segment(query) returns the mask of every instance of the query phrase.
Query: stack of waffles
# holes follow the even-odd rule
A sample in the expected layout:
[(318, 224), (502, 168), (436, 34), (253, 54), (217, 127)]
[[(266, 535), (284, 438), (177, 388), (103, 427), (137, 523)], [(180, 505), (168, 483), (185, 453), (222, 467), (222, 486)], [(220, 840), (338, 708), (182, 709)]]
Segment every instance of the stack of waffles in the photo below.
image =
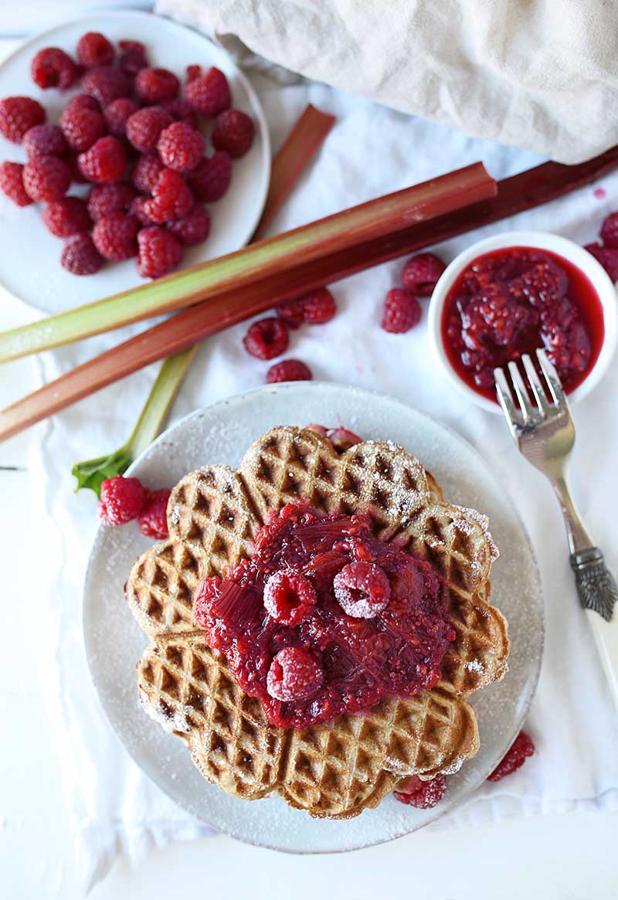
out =
[[(423, 779), (454, 771), (479, 748), (478, 729), (468, 695), (505, 675), (508, 652), (507, 623), (490, 601), (490, 567), (497, 554), (483, 515), (448, 503), (433, 476), (405, 449), (387, 442), (363, 442), (339, 453), (327, 438), (307, 429), (280, 427), (268, 431), (248, 449), (237, 472), (222, 466), (207, 466), (185, 476), (172, 492), (168, 507), (169, 539), (146, 552), (136, 563), (127, 582), (128, 604), (150, 641), (138, 666), (138, 687), (145, 709), (167, 729), (185, 741), (196, 765), (205, 778), (236, 797), (255, 800), (275, 791), (293, 806), (318, 817), (349, 818), (375, 806), (405, 778), (413, 774)], [(223, 575), (251, 553), (253, 537), (272, 512), (301, 499), (323, 513), (369, 514), (375, 534), (432, 563), (447, 586), (448, 612), (457, 637), (445, 655), (440, 683), (411, 698), (388, 698), (363, 714), (343, 715), (330, 722), (301, 729), (282, 729), (269, 724), (259, 701), (240, 690), (222, 658), (209, 649), (193, 615), (193, 599), (202, 580), (213, 575)]]

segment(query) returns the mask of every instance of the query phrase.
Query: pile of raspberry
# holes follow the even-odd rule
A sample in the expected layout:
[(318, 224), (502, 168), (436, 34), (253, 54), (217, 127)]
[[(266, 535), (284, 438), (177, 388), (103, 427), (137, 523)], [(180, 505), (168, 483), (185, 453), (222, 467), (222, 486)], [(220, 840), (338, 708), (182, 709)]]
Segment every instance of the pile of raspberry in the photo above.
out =
[(168, 537), (168, 530), (166, 512), (170, 493), (170, 489), (151, 490), (144, 486), (138, 478), (119, 475), (104, 480), (101, 485), (98, 512), (99, 517), (105, 524), (113, 526), (123, 525), (137, 519), (140, 531), (146, 536), (159, 540)]
[[(0, 134), (25, 150), (26, 163), (6, 161), (0, 164), (0, 190), (19, 207), (42, 203), (42, 220), (49, 231), (65, 241), (60, 264), (75, 275), (92, 275), (106, 263), (137, 257), (137, 272), (144, 278), (159, 278), (179, 266), (185, 247), (203, 243), (210, 233), (211, 219), (207, 205), (224, 197), (232, 177), (232, 160), (248, 153), (254, 138), (254, 123), (248, 115), (232, 106), (232, 94), (226, 77), (219, 69), (188, 65), (184, 85), (172, 71), (151, 66), (143, 43), (122, 39), (116, 48), (102, 33), (88, 32), (78, 40), (75, 59), (58, 47), (40, 49), (31, 61), (31, 76), (38, 88), (65, 91), (78, 89), (67, 103), (57, 124), (48, 123), (46, 109), (36, 100), (23, 95), (0, 99)], [(209, 152), (201, 128), (208, 123), (213, 152)], [(78, 195), (67, 195), (73, 185), (90, 185)]]
[(430, 298), (446, 266), (440, 258), (431, 253), (419, 253), (407, 260), (401, 274), (401, 286), (388, 291), (384, 304), (381, 325), (384, 330), (390, 333), (404, 333), (410, 330), (420, 322), (422, 312), (419, 298)]
[[(288, 349), (290, 338), (290, 331), (300, 328), (303, 324), (318, 325), (327, 323), (336, 315), (337, 309), (335, 298), (327, 287), (320, 287), (304, 295), (279, 305), (275, 310), (276, 314), (254, 321), (246, 333), (243, 342), (245, 350), (252, 356), (261, 360), (270, 360), (285, 353)], [(266, 374), (266, 382), (270, 384), (289, 381), (311, 380), (313, 375), (309, 367), (302, 361), (295, 359), (286, 359), (271, 365)]]

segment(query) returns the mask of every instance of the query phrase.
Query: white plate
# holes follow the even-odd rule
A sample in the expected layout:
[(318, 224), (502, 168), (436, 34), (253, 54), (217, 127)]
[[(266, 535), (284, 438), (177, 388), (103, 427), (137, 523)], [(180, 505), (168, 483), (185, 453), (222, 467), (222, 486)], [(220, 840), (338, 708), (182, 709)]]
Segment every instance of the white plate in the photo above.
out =
[[(88, 30), (101, 31), (114, 41), (125, 38), (139, 40), (146, 45), (152, 64), (172, 70), (182, 81), (187, 64), (197, 63), (204, 67), (217, 66), (226, 74), (232, 90), (234, 105), (251, 115), (256, 125), (256, 136), (251, 150), (233, 164), (232, 184), (224, 198), (209, 207), (213, 219), (211, 235), (203, 245), (186, 249), (183, 267), (234, 251), (247, 243), (258, 222), (265, 201), (270, 171), (270, 147), (267, 127), (260, 103), (250, 84), (228, 55), (203, 35), (166, 19), (143, 12), (103, 12), (52, 28), (20, 46), (0, 67), (0, 96), (27, 95), (39, 100), (48, 110), (48, 121), (56, 123), (69, 97), (80, 89), (63, 92), (39, 89), (30, 78), (30, 62), (36, 51), (47, 46), (58, 46), (73, 54), (79, 37)], [(122, 291), (144, 282), (137, 273), (134, 260), (108, 264), (95, 276), (77, 277), (62, 269), (60, 262), (63, 241), (49, 233), (43, 224), (39, 204), (20, 209), (0, 192), (0, 280), (9, 291), (35, 308), (49, 312), (56, 312)], [(23, 148), (0, 137), (0, 160), (26, 161)], [(87, 186), (73, 185), (69, 193), (84, 196)]]
[(387, 797), (380, 806), (346, 822), (316, 820), (273, 797), (249, 803), (229, 796), (201, 778), (182, 742), (166, 734), (140, 707), (135, 684), (135, 666), (147, 641), (125, 603), (122, 589), (135, 558), (150, 545), (133, 524), (119, 528), (100, 527), (92, 550), (85, 586), (83, 622), (87, 656), (94, 683), (109, 721), (138, 765), (178, 804), (225, 833), (250, 843), (292, 852), (323, 852), (349, 850), (390, 840), (414, 830), (439, 817), (474, 791), (499, 761), (520, 728), (538, 679), (543, 643), (543, 614), (537, 566), (520, 520), (481, 456), (457, 435), (394, 398), (342, 385), (305, 382), (259, 388), (191, 414), (160, 437), (130, 469), (152, 487), (171, 486), (190, 470), (210, 462), (237, 466), (246, 447), (263, 432), (278, 424), (344, 424), (367, 438), (388, 438), (405, 446), (435, 473), (450, 501), (477, 508), (490, 516), (492, 533), (503, 553), (492, 571), (492, 601), (507, 615), (511, 642), (510, 671), (503, 681), (473, 695), (472, 702), (478, 717), (482, 749), (450, 781), (444, 800), (432, 811), (415, 810)]

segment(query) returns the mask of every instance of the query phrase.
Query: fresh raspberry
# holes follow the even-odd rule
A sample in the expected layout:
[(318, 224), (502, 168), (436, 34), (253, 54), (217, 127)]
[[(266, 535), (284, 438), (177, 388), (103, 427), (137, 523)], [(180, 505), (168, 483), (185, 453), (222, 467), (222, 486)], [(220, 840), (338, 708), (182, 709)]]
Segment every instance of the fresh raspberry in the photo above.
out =
[(167, 522), (167, 505), (171, 491), (168, 489), (163, 489), (156, 491), (147, 491), (145, 503), (138, 518), (138, 523), (139, 529), (145, 536), (160, 540), (167, 538), (169, 534)]
[(605, 270), (613, 282), (618, 281), (618, 249), (602, 247), (599, 243), (586, 244), (584, 248), (593, 255)]
[(417, 776), (411, 776), (404, 781), (394, 793), (395, 798), (401, 802), (419, 809), (429, 809), (435, 807), (442, 798), (446, 788), (446, 779), (444, 775), (439, 774), (428, 780), (422, 780)]
[(185, 81), (187, 85), (189, 83), (202, 76), (202, 66), (195, 64), (191, 64), (186, 67), (186, 72)]
[(284, 322), (276, 317), (267, 317), (254, 322), (248, 330), (243, 340), (244, 347), (250, 355), (263, 360), (269, 360), (284, 353), (287, 349), (289, 341), (288, 330)]
[(304, 322), (311, 325), (323, 324), (329, 321), (335, 316), (337, 309), (335, 300), (332, 294), (327, 288), (323, 287), (315, 290), (305, 295), (300, 299), (303, 305)]
[(87, 108), (67, 107), (62, 114), (60, 120), (60, 126), (68, 144), (74, 152), (81, 153), (87, 151), (97, 140), (106, 134), (107, 128), (105, 121), (101, 113)]
[(0, 100), (0, 133), (7, 139), (15, 143), (21, 143), (26, 132), (33, 127), (44, 122), (46, 118), (46, 113), (42, 105), (32, 98), (21, 96), (14, 96)]
[(98, 101), (95, 97), (88, 94), (78, 94), (71, 99), (65, 108), (66, 110), (71, 109), (87, 109), (101, 113), (101, 107)]
[(100, 106), (104, 108), (115, 99), (130, 95), (130, 80), (117, 68), (110, 66), (98, 66), (88, 70), (82, 80), (82, 88), (85, 93), (91, 95), (99, 102)]
[(138, 109), (137, 103), (128, 97), (118, 98), (105, 107), (104, 116), (107, 126), (111, 134), (118, 136), (125, 136), (128, 120)]
[(54, 88), (65, 90), (71, 87), (78, 78), (79, 70), (73, 59), (64, 50), (53, 47), (48, 47), (37, 52), (31, 61), (31, 75), (35, 83), (43, 89)]
[(520, 731), (517, 737), (504, 757), (498, 765), (488, 777), (489, 781), (496, 782), (518, 770), (524, 763), (526, 759), (535, 754), (535, 746), (529, 735), (524, 731)]
[(97, 250), (89, 234), (75, 234), (66, 241), (61, 257), (61, 265), (71, 273), (77, 275), (91, 275), (99, 271), (104, 262), (103, 258)]
[(146, 498), (146, 491), (138, 478), (115, 476), (102, 481), (100, 495), (100, 502), (98, 506), (99, 517), (108, 525), (120, 525), (125, 524), (137, 518), (143, 509)]
[(23, 181), (23, 165), (15, 162), (5, 161), (0, 164), (0, 189), (12, 202), (21, 207), (32, 204), (33, 200), (28, 194), (25, 189)]
[(302, 647), (286, 647), (278, 652), (272, 661), (267, 677), (267, 690), (271, 697), (284, 702), (292, 702), (310, 698), (316, 693), (323, 683), (324, 677), (323, 669), (314, 655)]
[(141, 69), (148, 66), (147, 52), (145, 46), (140, 42), (132, 40), (122, 40), (118, 43), (120, 50), (118, 64), (123, 73), (133, 79)]
[(388, 291), (385, 302), (381, 325), (384, 330), (391, 333), (404, 333), (411, 329), (421, 320), (421, 307), (415, 296), (403, 289), (396, 288)]
[(184, 122), (174, 122), (161, 132), (157, 144), (157, 149), (162, 162), (170, 169), (183, 173), (188, 173), (197, 166), (204, 154), (205, 144), (202, 134)]
[(137, 161), (132, 173), (132, 181), (137, 190), (143, 193), (151, 193), (164, 167), (156, 153), (144, 153)]
[(203, 206), (197, 204), (185, 218), (174, 221), (168, 223), (168, 228), (184, 245), (189, 246), (197, 245), (202, 243), (208, 238), (211, 227), (211, 221), (209, 211)]
[(92, 182), (103, 183), (114, 183), (121, 180), (126, 170), (127, 164), (127, 156), (123, 145), (119, 139), (111, 136), (106, 136), (97, 140), (93, 146), (78, 156), (79, 167), (85, 177)]
[(136, 240), (139, 224), (132, 215), (122, 212), (115, 212), (99, 219), (96, 223), (92, 232), (92, 238), (97, 249), (104, 258), (115, 261), (121, 261), (137, 255), (137, 244)]
[(300, 327), (305, 321), (305, 311), (303, 298), (299, 298), (287, 302), (276, 307), (277, 314), (286, 324), (290, 329), (294, 330)]
[(160, 106), (150, 106), (134, 112), (128, 120), (126, 130), (127, 137), (133, 146), (141, 152), (155, 150), (160, 133), (173, 122), (171, 114)]
[(146, 227), (151, 226), (156, 224), (150, 217), (147, 212), (145, 207), (148, 202), (149, 198), (145, 196), (139, 195), (134, 198), (131, 203), (128, 211), (137, 219), (141, 226)]
[(135, 80), (135, 91), (140, 100), (145, 103), (155, 104), (175, 98), (179, 94), (180, 83), (175, 74), (164, 68), (152, 68), (148, 67), (140, 69)]
[(270, 384), (289, 381), (293, 381), (312, 380), (313, 376), (311, 370), (306, 364), (299, 360), (293, 359), (288, 359), (275, 364), (268, 369), (266, 376), (266, 382)]
[(141, 277), (154, 279), (167, 274), (175, 269), (182, 260), (182, 246), (175, 236), (165, 229), (156, 226), (141, 229), (138, 235), (139, 252), (137, 269)]
[(35, 201), (48, 202), (61, 199), (69, 188), (71, 181), (71, 171), (64, 161), (56, 157), (43, 156), (28, 161), (24, 167), (23, 176), (24, 187), (29, 196)]
[(252, 144), (255, 130), (252, 119), (245, 113), (236, 109), (228, 109), (217, 116), (212, 133), (212, 143), (216, 149), (225, 151), (235, 158), (240, 157), (247, 153)]
[(343, 427), (339, 427), (328, 430), (327, 435), (337, 453), (343, 453), (351, 447), (361, 442), (362, 438), (355, 433)]
[(180, 174), (167, 169), (163, 169), (156, 181), (152, 193), (152, 198), (143, 207), (152, 220), (160, 224), (186, 218), (193, 206), (193, 195)]
[(402, 274), (402, 284), (403, 288), (418, 297), (430, 297), (438, 281), (446, 267), (444, 262), (438, 257), (431, 253), (419, 253), (408, 260), (404, 266)]
[(199, 129), (199, 118), (197, 114), (188, 103), (187, 101), (181, 98), (176, 98), (170, 101), (165, 101), (161, 106), (168, 111), (174, 120), (184, 122), (196, 129)]
[(45, 206), (42, 215), (43, 222), (49, 231), (54, 235), (60, 237), (68, 237), (74, 234), (88, 231), (91, 224), (87, 206), (85, 201), (76, 197), (66, 197), (62, 199), (51, 202)]
[(79, 40), (77, 46), (77, 58), (80, 64), (87, 68), (109, 65), (114, 62), (115, 52), (113, 45), (104, 35), (98, 32), (87, 32)]
[(56, 156), (60, 157), (64, 156), (67, 150), (67, 143), (61, 130), (58, 126), (46, 124), (39, 124), (28, 130), (24, 136), (22, 144), (28, 158), (32, 159), (38, 156)]
[(231, 94), (229, 84), (225, 75), (217, 67), (212, 67), (203, 75), (195, 70), (200, 67), (188, 67), (187, 72), (187, 82), (184, 89), (184, 98), (195, 111), (207, 117), (214, 117), (228, 109), (231, 104)]
[(316, 591), (308, 578), (299, 572), (289, 570), (276, 572), (267, 579), (264, 587), (263, 602), (267, 612), (274, 619), (282, 624), (295, 626), (305, 619), (315, 606), (316, 602)]
[(601, 227), (600, 233), (600, 237), (606, 248), (618, 249), (618, 212), (614, 212), (606, 217)]
[(135, 196), (135, 191), (132, 186), (124, 182), (112, 184), (102, 184), (93, 186), (88, 195), (88, 211), (92, 220), (96, 222), (103, 217), (115, 212), (124, 212), (129, 208)]
[(229, 155), (222, 151), (216, 151), (212, 156), (204, 158), (198, 164), (196, 168), (192, 170), (188, 177), (188, 181), (197, 198), (207, 203), (217, 201), (225, 195), (230, 185), (232, 176), (232, 161)]
[(387, 607), (391, 592), (390, 583), (384, 570), (374, 563), (356, 561), (345, 566), (338, 572), (333, 581), (333, 586), (336, 599), (346, 614), (355, 618), (372, 619)]

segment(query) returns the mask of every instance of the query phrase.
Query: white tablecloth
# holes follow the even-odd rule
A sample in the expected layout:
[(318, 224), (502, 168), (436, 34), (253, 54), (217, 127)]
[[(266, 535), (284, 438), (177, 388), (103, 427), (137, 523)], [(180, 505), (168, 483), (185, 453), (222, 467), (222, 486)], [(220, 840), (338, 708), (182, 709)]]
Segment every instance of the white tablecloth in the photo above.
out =
[[(454, 396), (432, 361), (424, 322), (407, 336), (386, 335), (378, 326), (384, 292), (396, 282), (400, 262), (355, 276), (335, 286), (340, 315), (328, 325), (294, 332), (289, 353), (306, 361), (318, 377), (388, 390), (457, 430), (480, 449), (515, 500), (527, 526), (540, 561), (548, 613), (548, 629), (543, 672), (528, 724), (540, 752), (521, 772), (497, 785), (487, 785), (473, 801), (436, 827), (451, 827), (492, 818), (595, 807), (618, 808), (618, 727), (591, 639), (576, 603), (558, 508), (542, 479), (518, 458), (500, 419), (463, 403)], [(57, 563), (40, 574), (38, 589), (49, 597), (49, 655), (41, 660), (56, 714), (66, 785), (84, 883), (99, 879), (120, 852), (136, 860), (150, 847), (203, 834), (206, 828), (180, 811), (137, 770), (105, 722), (86, 669), (81, 638), (81, 583), (96, 520), (93, 494), (72, 494), (71, 462), (111, 450), (125, 439), (157, 369), (153, 367), (88, 399), (45, 424), (32, 445), (32, 464), (37, 476), (34, 501), (42, 504), (34, 518)], [(263, 102), (275, 149), (307, 101), (334, 113), (339, 119), (317, 160), (272, 228), (273, 233), (481, 158), (498, 178), (537, 163), (532, 155), (466, 137), (463, 133), (389, 111), (365, 100), (304, 83), (283, 87), (258, 75), (253, 80)], [(610, 563), (618, 570), (618, 558), (611, 540), (618, 490), (612, 449), (618, 441), (618, 419), (614, 399), (618, 385), (616, 361), (602, 386), (575, 413), (579, 439), (573, 474), (575, 494), (591, 531), (604, 546)], [(240, 325), (206, 342), (174, 409), (174, 416), (262, 383), (267, 365), (247, 356), (240, 342), (246, 326)], [(591, 240), (618, 191), (617, 174), (604, 179), (605, 200), (590, 188), (490, 230), (521, 227), (554, 230), (583, 242)], [(47, 380), (119, 339), (108, 335), (46, 355), (39, 363), (40, 376)], [(467, 235), (438, 249), (447, 259), (473, 239)]]

